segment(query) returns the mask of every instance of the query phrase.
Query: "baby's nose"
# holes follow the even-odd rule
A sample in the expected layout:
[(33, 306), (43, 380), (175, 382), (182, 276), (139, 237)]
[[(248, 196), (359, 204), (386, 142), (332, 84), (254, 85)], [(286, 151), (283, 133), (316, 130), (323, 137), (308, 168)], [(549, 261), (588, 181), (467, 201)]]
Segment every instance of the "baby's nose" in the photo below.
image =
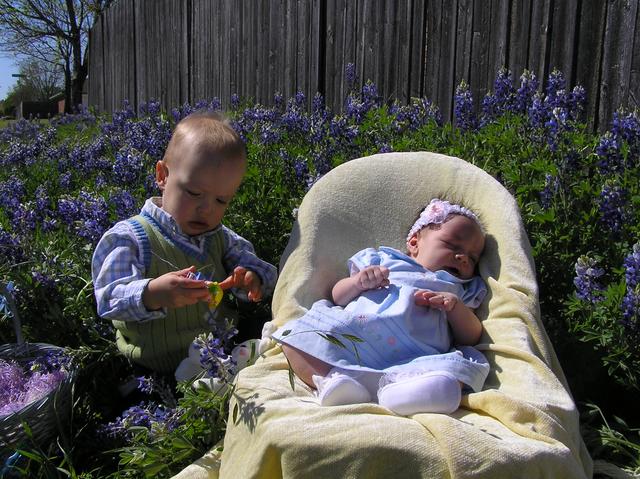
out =
[(468, 257), (466, 254), (462, 253), (457, 253), (455, 256), (456, 260), (460, 261), (466, 264), (467, 262), (468, 264)]

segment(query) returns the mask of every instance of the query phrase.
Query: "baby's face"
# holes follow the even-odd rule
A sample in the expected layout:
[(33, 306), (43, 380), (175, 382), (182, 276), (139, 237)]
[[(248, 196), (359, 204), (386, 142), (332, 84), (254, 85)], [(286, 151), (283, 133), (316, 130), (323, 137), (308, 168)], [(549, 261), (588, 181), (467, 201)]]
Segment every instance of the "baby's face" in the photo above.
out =
[(219, 225), (230, 202), (234, 196), (242, 180), (245, 170), (245, 159), (223, 159), (217, 162), (196, 152), (195, 148), (185, 147), (183, 156), (172, 160), (171, 162), (159, 161), (156, 166), (156, 181), (162, 192), (162, 208), (173, 217), (185, 234), (193, 236), (202, 234), (215, 228)]
[(445, 223), (431, 227), (426, 227), (411, 237), (407, 244), (410, 256), (424, 267), (432, 271), (443, 270), (463, 279), (468, 279), (474, 276), (477, 263), (484, 249), (485, 238), (477, 223), (466, 216), (455, 215)]

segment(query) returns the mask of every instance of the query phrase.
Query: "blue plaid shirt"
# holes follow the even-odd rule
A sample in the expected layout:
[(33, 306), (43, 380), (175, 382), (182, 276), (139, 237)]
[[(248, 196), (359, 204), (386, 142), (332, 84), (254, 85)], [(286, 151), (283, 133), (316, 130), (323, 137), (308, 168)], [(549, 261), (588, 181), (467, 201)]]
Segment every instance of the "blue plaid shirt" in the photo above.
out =
[[(142, 294), (151, 278), (145, 278), (145, 266), (142, 254), (142, 248), (135, 236), (132, 226), (128, 221), (120, 221), (105, 233), (96, 247), (92, 260), (92, 274), (99, 316), (110, 320), (133, 321), (146, 321), (166, 316), (166, 310), (148, 311), (142, 301)], [(251, 243), (223, 225), (218, 226), (215, 230), (193, 237), (184, 234), (173, 218), (161, 208), (161, 197), (148, 199), (140, 212), (149, 215), (168, 231), (174, 231), (173, 240), (201, 255), (207, 238), (221, 227), (225, 244), (225, 252), (221, 262), (229, 273), (237, 266), (242, 266), (255, 272), (261, 278), (263, 297), (269, 296), (273, 291), (277, 276), (277, 269), (272, 265), (258, 258)], [(235, 295), (246, 300), (244, 291), (233, 290)]]

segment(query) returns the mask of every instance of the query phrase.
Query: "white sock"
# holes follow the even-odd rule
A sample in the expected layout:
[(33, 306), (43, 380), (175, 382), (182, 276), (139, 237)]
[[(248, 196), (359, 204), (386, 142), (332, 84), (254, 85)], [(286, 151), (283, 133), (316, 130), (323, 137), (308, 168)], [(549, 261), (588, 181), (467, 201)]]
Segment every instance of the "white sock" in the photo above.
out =
[(459, 406), (461, 398), (461, 389), (459, 381), (452, 374), (442, 371), (434, 371), (388, 384), (378, 390), (378, 403), (399, 415), (407, 416), (419, 413), (440, 413), (449, 414), (456, 410)]
[(332, 406), (348, 404), (365, 403), (371, 401), (371, 395), (367, 389), (353, 377), (352, 372), (338, 368), (334, 368), (325, 376), (313, 375), (312, 379), (317, 389), (318, 398), (322, 406)]

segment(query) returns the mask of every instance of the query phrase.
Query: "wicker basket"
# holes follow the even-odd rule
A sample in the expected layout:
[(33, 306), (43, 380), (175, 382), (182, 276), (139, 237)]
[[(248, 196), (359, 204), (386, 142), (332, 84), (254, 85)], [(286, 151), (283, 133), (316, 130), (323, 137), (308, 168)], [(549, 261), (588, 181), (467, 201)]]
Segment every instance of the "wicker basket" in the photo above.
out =
[[(66, 378), (53, 390), (43, 397), (28, 404), (18, 411), (7, 416), (0, 418), (0, 451), (16, 448), (22, 444), (27, 445), (32, 441), (39, 445), (43, 446), (54, 436), (55, 432), (65, 426), (70, 416), (73, 384), (75, 379), (75, 368), (71, 367)], [(20, 321), (12, 299), (7, 297), (17, 334), (18, 344), (5, 344), (0, 346), (0, 359), (12, 360), (22, 366), (50, 352), (64, 351), (61, 347), (44, 343), (24, 343), (20, 332)], [(0, 283), (0, 293), (6, 297), (10, 295), (5, 286)], [(27, 423), (31, 431), (31, 439), (26, 433), (22, 423)]]

